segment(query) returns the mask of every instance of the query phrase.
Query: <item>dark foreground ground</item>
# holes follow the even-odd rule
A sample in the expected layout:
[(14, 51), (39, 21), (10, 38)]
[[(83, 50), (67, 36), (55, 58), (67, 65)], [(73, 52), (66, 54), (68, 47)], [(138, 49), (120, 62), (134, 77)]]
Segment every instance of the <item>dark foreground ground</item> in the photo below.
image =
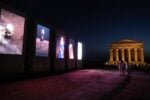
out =
[(130, 76), (126, 75), (121, 77), (119, 72), (114, 70), (110, 70), (88, 69), (80, 70), (63, 74), (47, 76), (33, 79), (22, 80), (20, 81), (0, 84), (0, 100), (107, 100), (111, 99), (118, 100), (126, 100), (130, 99), (139, 100), (150, 100), (150, 95), (149, 97), (150, 91), (150, 75), (142, 72), (132, 72)]

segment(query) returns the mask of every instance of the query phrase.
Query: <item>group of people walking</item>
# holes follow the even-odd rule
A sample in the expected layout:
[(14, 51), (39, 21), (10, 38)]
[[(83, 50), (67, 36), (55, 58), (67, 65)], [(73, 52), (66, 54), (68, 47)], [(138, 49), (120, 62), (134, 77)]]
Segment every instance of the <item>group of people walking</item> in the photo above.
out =
[(130, 71), (128, 63), (125, 61), (121, 61), (123, 60), (119, 61), (118, 61), (117, 65), (120, 72), (123, 77), (125, 74), (125, 72), (127, 72), (129, 76)]

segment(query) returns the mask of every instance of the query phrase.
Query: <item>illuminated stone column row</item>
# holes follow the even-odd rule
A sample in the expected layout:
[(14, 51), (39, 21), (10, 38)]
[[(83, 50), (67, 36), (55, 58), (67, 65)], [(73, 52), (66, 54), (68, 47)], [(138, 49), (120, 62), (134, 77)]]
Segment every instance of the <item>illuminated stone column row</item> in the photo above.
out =
[[(115, 49), (111, 49), (109, 50), (110, 58), (110, 62), (122, 60), (125, 61), (125, 56), (126, 56), (127, 56), (128, 60), (128, 63), (131, 63), (132, 62), (131, 57), (131, 49), (127, 49), (127, 54), (128, 55), (125, 55), (125, 50), (126, 49), (121, 49), (121, 59), (119, 59), (119, 51), (118, 53), (119, 49)], [(134, 52), (134, 62), (138, 62), (138, 55), (139, 57), (138, 53), (137, 48), (132, 49), (134, 50), (133, 54)], [(143, 61), (144, 63), (144, 49), (143, 48), (139, 48), (140, 50), (140, 55), (141, 59), (140, 57), (142, 63)], [(114, 54), (113, 50), (115, 51), (115, 54)], [(115, 56), (115, 60), (114, 57), (114, 55)]]

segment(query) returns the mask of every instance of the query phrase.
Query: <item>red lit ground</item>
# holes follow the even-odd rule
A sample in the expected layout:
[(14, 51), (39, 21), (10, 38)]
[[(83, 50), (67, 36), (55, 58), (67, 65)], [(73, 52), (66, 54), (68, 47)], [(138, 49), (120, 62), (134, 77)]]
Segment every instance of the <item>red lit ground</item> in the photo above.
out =
[[(146, 76), (142, 74), (133, 74), (131, 75), (131, 79), (133, 79), (133, 84), (132, 81), (131, 81), (123, 88), (123, 84), (127, 83), (127, 76), (120, 76), (120, 73), (117, 71), (96, 70), (93, 69), (91, 70), (86, 69), (88, 70), (80, 70), (63, 74), (50, 76), (41, 77), (37, 79), (33, 79), (15, 82), (13, 83), (1, 84), (0, 87), (0, 100), (98, 100), (112, 98), (117, 99), (124, 98), (125, 95), (129, 93), (130, 90), (132, 90), (130, 95), (127, 96), (131, 97), (133, 93), (133, 97), (139, 92), (137, 96), (141, 97), (145, 92), (150, 94), (150, 86), (144, 81), (150, 82), (148, 78), (144, 77)], [(134, 82), (138, 83), (135, 86)], [(138, 88), (137, 87), (141, 89), (135, 89), (133, 88)], [(129, 90), (129, 91), (125, 91), (123, 90)], [(143, 85), (145, 86), (140, 86)], [(146, 97), (149, 98), (150, 98), (150, 97)]]
[(114, 96), (114, 100), (150, 100), (150, 75), (146, 75), (145, 73), (141, 72), (134, 72), (131, 74), (130, 81), (126, 86), (121, 92)]

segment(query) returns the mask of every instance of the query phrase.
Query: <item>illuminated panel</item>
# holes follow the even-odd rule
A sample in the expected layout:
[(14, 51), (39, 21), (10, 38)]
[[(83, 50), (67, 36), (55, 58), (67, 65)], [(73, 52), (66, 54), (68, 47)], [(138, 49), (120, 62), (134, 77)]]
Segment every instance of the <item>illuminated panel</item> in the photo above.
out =
[(69, 44), (69, 59), (74, 59), (73, 46), (73, 44)]
[(49, 43), (50, 29), (46, 27), (39, 24), (37, 24), (37, 28), (36, 41), (36, 56), (48, 56)]
[(15, 14), (11, 12), (4, 9), (1, 10), (0, 19), (0, 54), (7, 54), (22, 55), (23, 45), (24, 27), (25, 23), (25, 18), (21, 16)]
[(74, 49), (75, 41), (71, 39), (69, 39), (69, 44), (68, 48), (69, 52), (69, 59), (74, 59)]
[(78, 55), (77, 58), (78, 60), (82, 60), (82, 43), (78, 42), (77, 55)]
[(60, 59), (64, 58), (64, 54), (65, 44), (65, 40), (63, 36), (59, 37), (57, 39), (56, 54), (56, 58), (62, 58)]

